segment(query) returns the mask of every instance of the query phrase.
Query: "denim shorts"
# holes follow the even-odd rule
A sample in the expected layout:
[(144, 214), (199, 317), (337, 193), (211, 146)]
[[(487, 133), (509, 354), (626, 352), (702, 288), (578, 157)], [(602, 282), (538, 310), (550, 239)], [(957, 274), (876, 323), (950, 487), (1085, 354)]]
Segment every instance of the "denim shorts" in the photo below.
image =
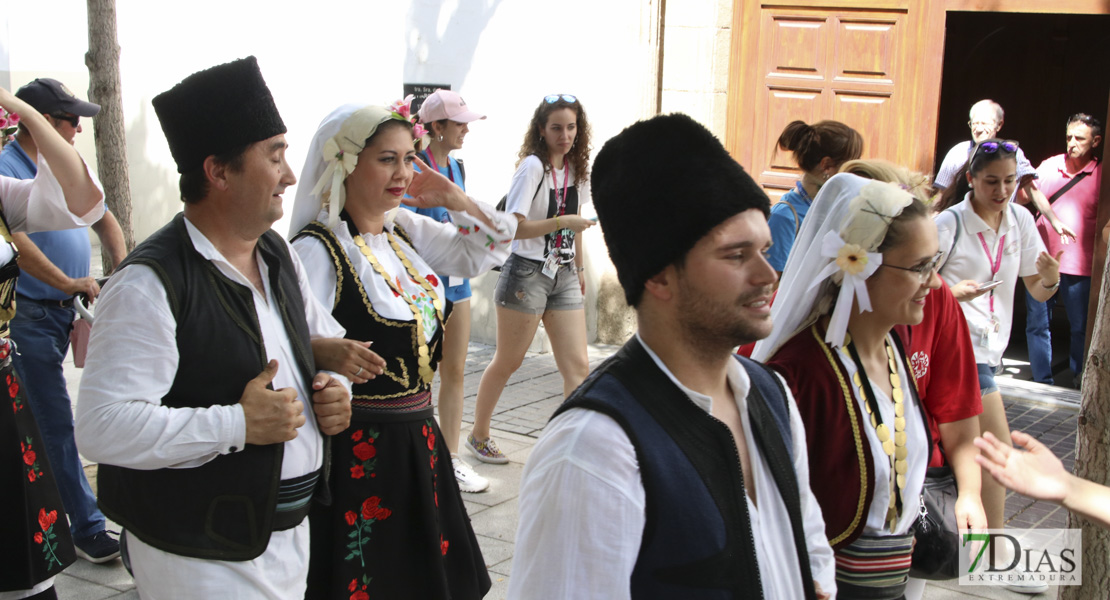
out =
[(979, 382), (981, 390), (981, 396), (985, 396), (991, 393), (999, 391), (995, 379), (995, 374), (1001, 371), (1000, 367), (993, 367), (984, 363), (977, 363), (977, 367)]
[(543, 262), (512, 254), (503, 266), (495, 291), (495, 301), (498, 306), (533, 315), (541, 315), (548, 310), (575, 310), (585, 308), (577, 273), (573, 263), (560, 267), (555, 278), (548, 277), (542, 273)]

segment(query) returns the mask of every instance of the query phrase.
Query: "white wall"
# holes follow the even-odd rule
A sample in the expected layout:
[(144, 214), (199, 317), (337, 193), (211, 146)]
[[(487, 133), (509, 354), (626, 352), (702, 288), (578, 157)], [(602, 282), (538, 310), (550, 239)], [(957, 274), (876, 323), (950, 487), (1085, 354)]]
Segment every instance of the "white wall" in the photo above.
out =
[[(653, 114), (655, 74), (651, 46), (653, 0), (566, 0), (555, 4), (524, 0), (369, 0), (258, 3), (241, 0), (195, 0), (185, 3), (117, 0), (121, 68), (136, 237), (144, 238), (180, 210), (174, 164), (149, 101), (196, 70), (252, 54), (256, 56), (289, 130), (289, 159), (298, 173), (317, 123), (335, 107), (346, 102), (387, 103), (401, 96), (403, 82), (452, 84), (473, 109), (485, 112), (490, 118), (473, 125), (465, 148), (457, 154), (467, 161), (468, 191), (481, 200), (496, 202), (508, 189), (521, 139), (533, 110), (546, 93), (573, 93), (581, 99), (593, 126), (593, 150), (633, 121)], [(13, 87), (39, 76), (54, 76), (84, 97), (88, 78), (83, 62), (88, 43), (84, 0), (53, 0), (47, 17), (33, 23), (4, 10), (0, 30), (9, 29), (7, 44), (0, 43), (0, 60), (6, 46)], [(596, 284), (601, 273), (610, 268), (598, 228), (586, 233), (592, 292), (586, 306), (596, 306)], [(493, 340), (489, 301), (475, 297), (475, 339)], [(92, 163), (92, 130), (78, 137), (78, 147)], [(286, 193), (286, 213), (291, 211), (295, 189)], [(493, 284), (478, 281), (479, 295)], [(288, 225), (284, 219), (274, 227), (283, 233)]]

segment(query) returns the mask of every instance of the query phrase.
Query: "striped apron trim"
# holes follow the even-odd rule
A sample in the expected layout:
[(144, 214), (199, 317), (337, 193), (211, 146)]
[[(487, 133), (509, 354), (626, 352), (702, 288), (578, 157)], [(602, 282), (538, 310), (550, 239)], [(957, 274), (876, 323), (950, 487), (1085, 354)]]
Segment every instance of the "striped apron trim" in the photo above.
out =
[(308, 514), (315, 488), (323, 471), (319, 469), (311, 473), (296, 478), (280, 481), (277, 500), (272, 529), (277, 532), (298, 526)]
[(835, 552), (838, 596), (845, 598), (857, 598), (871, 600), (893, 600), (903, 597), (911, 565), (914, 536), (912, 532), (904, 535), (884, 536), (862, 536), (849, 545)]

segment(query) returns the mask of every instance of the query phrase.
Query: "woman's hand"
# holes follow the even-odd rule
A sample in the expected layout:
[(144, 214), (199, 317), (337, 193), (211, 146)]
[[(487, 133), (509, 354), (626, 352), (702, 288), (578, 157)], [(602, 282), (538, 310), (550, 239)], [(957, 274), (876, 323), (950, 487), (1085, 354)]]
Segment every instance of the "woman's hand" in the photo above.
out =
[(558, 217), (558, 224), (560, 229), (570, 229), (576, 233), (580, 233), (596, 224), (596, 222), (576, 214), (562, 215)]
[(950, 287), (950, 289), (953, 295), (958, 301), (963, 302), (969, 301), (984, 294), (988, 290), (979, 290), (979, 286), (977, 282), (973, 280), (964, 280)]
[(579, 270), (577, 273), (579, 281), (581, 292), (584, 298), (586, 293), (585, 284), (585, 275), (584, 270)]
[(418, 158), (414, 159), (420, 171), (415, 173), (407, 191), (412, 199), (406, 199), (405, 203), (418, 208), (428, 208), (440, 206), (458, 212), (466, 212), (470, 202), (465, 193), (461, 188), (436, 170), (431, 168)]
[(353, 383), (358, 384), (364, 383), (383, 373), (386, 365), (385, 360), (369, 349), (372, 342), (368, 341), (364, 342), (341, 338), (316, 338), (311, 343), (317, 369), (329, 370), (345, 376)]
[(1060, 280), (1059, 269), (1059, 260), (1063, 253), (1062, 249), (1054, 257), (1043, 251), (1038, 256), (1036, 262), (1036, 267), (1041, 279), (1041, 285), (1047, 288), (1053, 287)]
[(982, 530), (988, 528), (988, 523), (985, 515), (985, 511), (979, 494), (969, 493), (958, 493), (954, 508), (958, 530)]

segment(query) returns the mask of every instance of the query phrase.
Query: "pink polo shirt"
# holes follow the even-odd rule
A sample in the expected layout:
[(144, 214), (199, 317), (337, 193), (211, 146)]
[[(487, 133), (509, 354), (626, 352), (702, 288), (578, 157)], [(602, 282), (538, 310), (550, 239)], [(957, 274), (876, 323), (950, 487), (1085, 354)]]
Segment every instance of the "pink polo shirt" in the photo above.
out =
[[(1077, 243), (1064, 245), (1044, 216), (1038, 218), (1037, 225), (1049, 253), (1054, 255), (1061, 250), (1065, 251), (1060, 260), (1060, 272), (1068, 275), (1091, 276), (1095, 237), (1099, 233), (1096, 221), (1101, 180), (1101, 161), (1091, 160), (1082, 171), (1090, 173), (1052, 204), (1052, 209), (1060, 220), (1074, 230), (1077, 236)], [(1037, 168), (1038, 186), (1047, 199), (1074, 177), (1066, 171), (1064, 153), (1047, 159)]]

